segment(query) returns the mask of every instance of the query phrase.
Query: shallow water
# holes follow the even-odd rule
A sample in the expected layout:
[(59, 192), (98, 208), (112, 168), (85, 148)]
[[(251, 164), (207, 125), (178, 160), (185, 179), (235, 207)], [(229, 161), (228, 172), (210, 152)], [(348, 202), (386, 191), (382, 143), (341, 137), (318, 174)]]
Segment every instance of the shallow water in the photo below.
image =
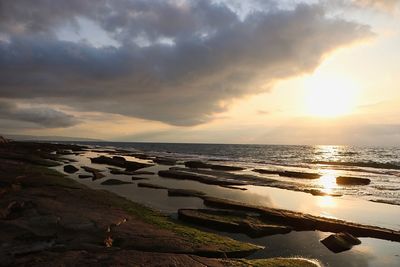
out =
[[(336, 218), (359, 223), (379, 226), (394, 229), (400, 229), (400, 206), (372, 202), (351, 196), (337, 197), (326, 197), (314, 196), (304, 193), (275, 188), (258, 186), (246, 186), (246, 191), (230, 189), (217, 186), (204, 184), (194, 181), (169, 179), (160, 177), (156, 175), (137, 175), (137, 176), (149, 178), (143, 181), (168, 187), (200, 190), (211, 196), (252, 204), (292, 210), (316, 215)], [(277, 256), (298, 256), (309, 257), (318, 259), (327, 266), (400, 266), (400, 257), (395, 255), (400, 254), (400, 243), (386, 241), (369, 238), (362, 238), (362, 245), (354, 247), (351, 251), (335, 254), (331, 252), (318, 241), (329, 233), (316, 232), (295, 232), (285, 235), (278, 235), (254, 239), (240, 234), (225, 234), (241, 240), (259, 244), (267, 247), (252, 256), (259, 258)], [(131, 176), (125, 175), (115, 175), (108, 173), (108, 165), (91, 164), (89, 157), (94, 157), (102, 153), (88, 152), (79, 156), (67, 156), (79, 161), (73, 165), (80, 166), (89, 166), (99, 169), (105, 170), (106, 178), (95, 181), (88, 179), (79, 179), (78, 174), (86, 174), (83, 170), (69, 176), (92, 188), (108, 190), (132, 200), (162, 211), (173, 216), (179, 208), (205, 208), (201, 199), (189, 197), (168, 197), (166, 190), (143, 188), (137, 187), (137, 183), (142, 181), (134, 181), (130, 184), (126, 185), (104, 186), (99, 184), (106, 179), (112, 178), (131, 182)], [(157, 165), (140, 170), (146, 170), (156, 172), (162, 169), (168, 169), (168, 166)], [(147, 162), (136, 158), (124, 157), (128, 160)], [(62, 166), (55, 168), (62, 171)]]
[[(354, 196), (358, 198), (400, 205), (400, 148), (333, 146), (297, 146), (275, 145), (243, 145), (221, 144), (182, 144), (160, 143), (113, 143), (101, 142), (88, 144), (115, 147), (136, 151), (145, 151), (148, 155), (165, 156), (185, 160), (190, 159), (220, 161), (221, 164), (242, 166), (253, 175), (279, 180), (285, 182), (293, 182), (293, 178), (287, 178), (274, 175), (261, 175), (251, 171), (255, 168), (260, 168), (309, 172), (317, 172), (323, 175), (320, 179), (312, 180), (305, 180), (297, 179), (296, 182), (309, 189), (319, 189), (329, 193), (335, 193), (345, 195)], [(371, 184), (366, 186), (338, 186), (334, 180), (339, 176), (351, 176), (371, 179)]]

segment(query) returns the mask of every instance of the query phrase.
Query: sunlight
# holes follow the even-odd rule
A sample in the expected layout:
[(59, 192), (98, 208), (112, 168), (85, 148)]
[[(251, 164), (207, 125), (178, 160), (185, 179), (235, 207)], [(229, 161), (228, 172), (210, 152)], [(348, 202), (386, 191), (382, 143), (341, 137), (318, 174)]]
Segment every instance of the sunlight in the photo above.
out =
[(336, 206), (336, 203), (332, 196), (324, 196), (319, 199), (318, 200), (318, 206), (325, 208), (332, 208)]
[(323, 187), (322, 191), (326, 193), (333, 193), (333, 189), (337, 187), (336, 182), (336, 175), (335, 175), (332, 173), (327, 173), (323, 175), (319, 180), (320, 183)]
[(350, 114), (354, 109), (356, 105), (356, 97), (359, 90), (358, 85), (349, 79), (342, 77), (324, 77), (319, 76), (308, 79), (305, 84), (306, 90), (305, 102), (306, 106), (306, 113), (309, 115), (319, 117), (335, 117)]

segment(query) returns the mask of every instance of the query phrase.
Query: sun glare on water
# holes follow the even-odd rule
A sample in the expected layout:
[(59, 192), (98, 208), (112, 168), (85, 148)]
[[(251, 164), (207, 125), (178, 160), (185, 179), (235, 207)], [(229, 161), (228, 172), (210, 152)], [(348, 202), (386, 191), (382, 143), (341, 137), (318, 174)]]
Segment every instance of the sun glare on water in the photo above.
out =
[(341, 77), (312, 77), (305, 82), (306, 90), (305, 102), (306, 106), (306, 113), (311, 116), (320, 117), (336, 117), (351, 114), (355, 108), (356, 104), (356, 97), (359, 90), (358, 85), (349, 79)]

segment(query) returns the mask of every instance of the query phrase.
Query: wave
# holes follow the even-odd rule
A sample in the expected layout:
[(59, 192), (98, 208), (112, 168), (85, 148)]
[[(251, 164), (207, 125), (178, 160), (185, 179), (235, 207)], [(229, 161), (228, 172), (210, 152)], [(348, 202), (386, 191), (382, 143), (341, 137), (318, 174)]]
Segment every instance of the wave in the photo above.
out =
[(355, 162), (335, 161), (311, 161), (310, 163), (314, 164), (318, 164), (334, 166), (342, 166), (361, 167), (365, 167), (381, 169), (393, 169), (400, 170), (400, 165), (388, 162), (384, 163), (372, 161), (366, 162)]

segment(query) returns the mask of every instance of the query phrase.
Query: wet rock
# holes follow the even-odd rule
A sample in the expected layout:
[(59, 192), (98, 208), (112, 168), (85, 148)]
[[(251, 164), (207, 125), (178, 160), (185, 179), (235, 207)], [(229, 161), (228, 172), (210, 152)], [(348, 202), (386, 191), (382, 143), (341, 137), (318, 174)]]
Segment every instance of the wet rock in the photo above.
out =
[(133, 176), (130, 178), (134, 181), (139, 180), (148, 180), (148, 178), (144, 177), (139, 177)]
[(176, 179), (187, 180), (193, 180), (201, 182), (206, 184), (221, 185), (245, 185), (245, 183), (240, 181), (236, 181), (231, 179), (227, 179), (220, 177), (213, 176), (200, 174), (182, 170), (169, 169), (171, 170), (160, 170), (158, 173), (159, 176), (164, 177)]
[(135, 171), (139, 169), (149, 167), (153, 165), (149, 164), (137, 162), (124, 160), (126, 159), (125, 158), (116, 156), (112, 158), (104, 156), (100, 156), (95, 158), (90, 158), (91, 162), (94, 163), (101, 164), (105, 164), (114, 166), (124, 168), (128, 171)]
[(133, 157), (140, 159), (145, 160), (153, 159), (152, 158), (152, 157), (148, 155), (141, 153), (131, 153), (127, 155)]
[(335, 253), (338, 253), (349, 250), (355, 245), (357, 245), (361, 244), (361, 241), (357, 238), (348, 233), (336, 233), (338, 234), (333, 234), (320, 241), (323, 244), (330, 250)]
[(92, 167), (86, 166), (82, 166), (81, 168), (87, 172), (91, 173), (96, 172), (103, 172), (103, 170), (97, 169)]
[(154, 184), (148, 183), (144, 183), (140, 182), (136, 185), (139, 187), (147, 188), (156, 189), (169, 189), (166, 187)]
[(341, 194), (331, 193), (327, 193), (322, 191), (318, 189), (304, 189), (304, 190), (305, 193), (309, 193), (313, 195), (314, 196), (325, 196), (338, 197), (342, 196)]
[(134, 175), (153, 175), (156, 173), (149, 171), (135, 171), (131, 173)]
[(85, 170), (85, 171), (90, 173), (92, 174), (92, 178), (93, 180), (97, 180), (105, 177), (105, 175), (101, 173), (104, 171), (98, 169), (86, 166), (85, 166), (80, 167)]
[(340, 185), (366, 185), (370, 184), (371, 180), (366, 178), (348, 177), (344, 176), (340, 176), (336, 178), (336, 183)]
[(81, 174), (77, 176), (81, 179), (93, 178), (92, 177), (94, 176), (90, 175)]
[(263, 174), (275, 174), (284, 177), (296, 178), (303, 179), (317, 179), (321, 177), (321, 175), (317, 173), (300, 172), (294, 171), (284, 171), (276, 170), (258, 169), (254, 169), (253, 171)]
[(202, 197), (206, 195), (205, 193), (200, 191), (187, 189), (168, 189), (168, 196), (179, 197)]
[(64, 168), (64, 172), (72, 174), (70, 173), (74, 173), (78, 171), (79, 169), (76, 167), (72, 165), (65, 165)]
[(126, 161), (126, 159), (124, 157), (120, 156), (113, 156), (112, 159), (115, 160), (122, 161)]
[(115, 168), (110, 167), (107, 169), (109, 169), (111, 174), (120, 175), (133, 175), (134, 173), (135, 172), (123, 170)]
[(249, 205), (229, 200), (215, 198), (206, 196), (207, 197), (203, 197), (204, 204), (209, 207), (235, 210), (240, 211), (253, 212), (258, 214), (265, 220), (271, 222), (275, 222), (281, 225), (285, 225), (293, 227), (293, 229), (300, 231), (305, 230), (317, 230), (336, 233), (345, 232), (349, 233), (357, 237), (369, 237), (400, 242), (400, 231), (383, 228), (374, 226), (358, 224), (330, 218), (316, 216), (308, 214), (280, 209), (276, 209)]
[(132, 182), (123, 181), (116, 179), (109, 179), (101, 183), (103, 185), (117, 185), (128, 184), (132, 184)]
[(184, 163), (186, 167), (191, 168), (209, 169), (225, 171), (237, 171), (244, 170), (244, 168), (235, 166), (229, 166), (223, 165), (211, 164), (199, 161), (188, 161)]
[(156, 158), (152, 160), (155, 163), (162, 165), (172, 166), (176, 165), (177, 160), (176, 159), (160, 157), (156, 157)]
[(181, 209), (177, 211), (179, 219), (192, 223), (194, 223), (209, 228), (227, 232), (242, 233), (252, 237), (259, 237), (268, 235), (289, 233), (292, 229), (290, 227), (274, 224), (267, 224), (259, 220), (259, 218), (243, 213), (231, 211), (211, 210), (207, 210), (201, 209), (197, 210), (193, 209)]

